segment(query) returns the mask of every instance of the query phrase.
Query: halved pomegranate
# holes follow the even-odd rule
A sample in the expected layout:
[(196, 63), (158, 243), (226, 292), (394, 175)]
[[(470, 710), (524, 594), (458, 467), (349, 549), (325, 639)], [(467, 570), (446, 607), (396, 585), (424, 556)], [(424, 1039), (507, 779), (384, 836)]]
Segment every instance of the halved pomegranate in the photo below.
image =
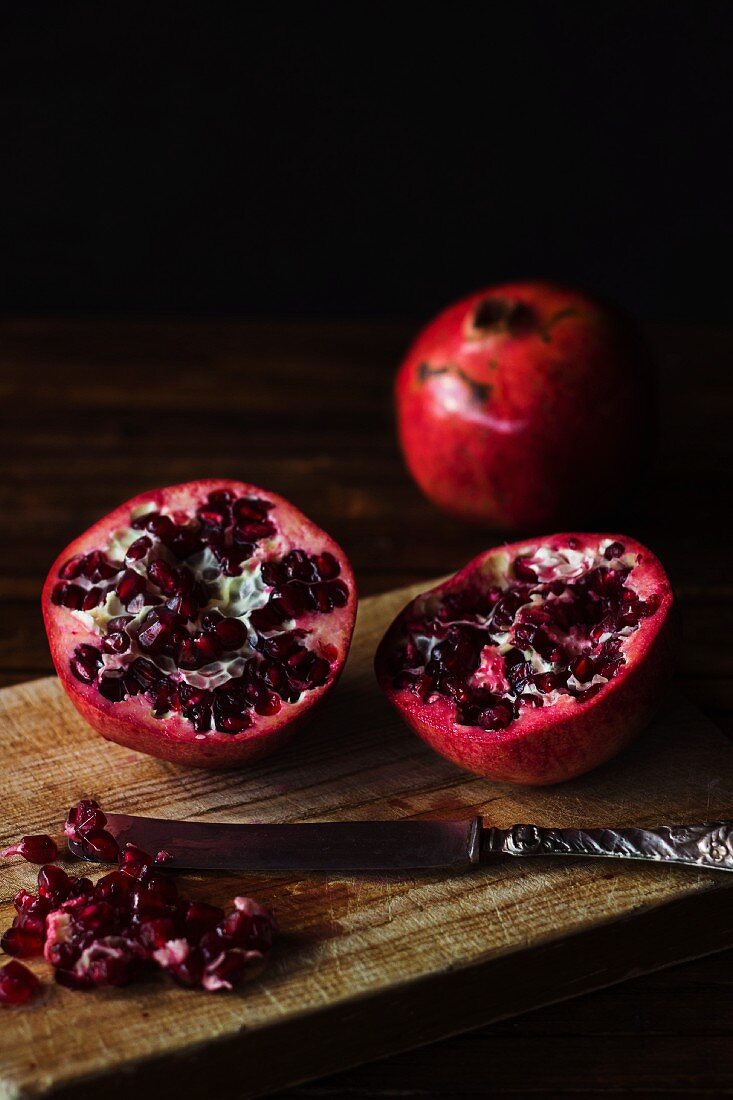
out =
[(671, 662), (671, 587), (661, 564), (650, 551), (625, 535), (559, 534), (498, 547), (481, 554), (448, 581), (414, 599), (393, 622), (376, 651), (376, 671), (381, 688), (406, 721), (433, 748), (462, 767), (499, 781), (546, 785), (576, 776), (607, 760), (646, 726), (658, 705)]
[(167, 760), (210, 768), (233, 767), (274, 750), (336, 682), (345, 661), (352, 636), (356, 607), (356, 586), (348, 559), (337, 543), (282, 497), (249, 484), (209, 479), (146, 492), (114, 510), (69, 545), (52, 565), (42, 593), (43, 613), (53, 659), (62, 684), (80, 713), (107, 739)]

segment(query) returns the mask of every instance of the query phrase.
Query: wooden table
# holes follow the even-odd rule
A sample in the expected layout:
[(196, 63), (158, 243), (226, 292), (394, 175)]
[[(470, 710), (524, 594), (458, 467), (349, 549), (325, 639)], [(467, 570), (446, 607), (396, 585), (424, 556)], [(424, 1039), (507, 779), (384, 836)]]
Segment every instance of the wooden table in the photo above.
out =
[[(0, 526), (0, 686), (51, 672), (38, 603), (41, 582), (54, 555), (75, 534), (119, 502), (145, 488), (203, 476), (233, 477), (259, 483), (291, 498), (345, 546), (365, 595), (455, 569), (491, 542), (491, 536), (453, 522), (425, 503), (405, 473), (395, 443), (391, 414), (390, 380), (411, 332), (409, 325), (357, 323), (313, 324), (10, 319), (0, 322), (0, 461), (3, 522)], [(728, 952), (567, 1002), (289, 1091), (288, 1096), (492, 1096), (549, 1098), (628, 1094), (696, 1097), (733, 1094), (733, 954)], [(662, 417), (659, 460), (644, 499), (609, 516), (608, 523), (647, 542), (668, 566), (683, 613), (682, 679), (688, 693), (733, 736), (733, 661), (727, 612), (733, 604), (732, 556), (726, 531), (733, 466), (732, 330), (666, 326), (650, 331), (660, 365)], [(599, 487), (613, 474), (613, 440), (598, 443)]]

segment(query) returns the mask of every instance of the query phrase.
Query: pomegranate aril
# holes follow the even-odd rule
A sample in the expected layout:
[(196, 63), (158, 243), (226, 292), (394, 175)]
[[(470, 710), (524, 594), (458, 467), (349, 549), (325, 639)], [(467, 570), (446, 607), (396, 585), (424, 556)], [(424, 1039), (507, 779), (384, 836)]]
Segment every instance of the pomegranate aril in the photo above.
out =
[(225, 916), (224, 910), (217, 906), (198, 901), (190, 901), (184, 913), (184, 927), (186, 936), (192, 944), (197, 941), (208, 931), (214, 928)]
[(177, 527), (169, 516), (152, 512), (149, 516), (145, 525), (147, 531), (166, 545), (170, 542), (174, 540), (177, 534)]
[(482, 728), (488, 730), (502, 729), (508, 727), (512, 720), (513, 716), (512, 709), (507, 705), (500, 702), (495, 705), (484, 709), (479, 713), (476, 724)]
[(140, 942), (150, 951), (164, 947), (166, 943), (177, 936), (177, 931), (173, 920), (168, 917), (158, 917), (144, 922), (140, 925), (139, 934)]
[(196, 594), (191, 591), (183, 591), (175, 594), (169, 598), (166, 604), (167, 608), (175, 613), (184, 620), (189, 621), (195, 620), (199, 614), (201, 603)]
[[(142, 628), (138, 634), (137, 641), (140, 648), (146, 651), (155, 652), (160, 651), (167, 642), (170, 637), (172, 629), (172, 619), (164, 618), (159, 610), (153, 609), (146, 618)], [(168, 616), (173, 614), (166, 609)]]
[(129, 636), (126, 631), (112, 631), (103, 638), (101, 644), (103, 650), (108, 653), (115, 654), (126, 652), (130, 647), (131, 641)]
[(49, 835), (26, 835), (18, 842), (12, 846), (0, 851), (0, 857), (6, 857), (14, 855), (19, 855), (28, 862), (40, 864), (51, 863), (58, 858), (58, 848), (55, 842)]
[(258, 698), (255, 704), (255, 708), (256, 713), (262, 716), (270, 716), (279, 712), (282, 706), (280, 698), (275, 692), (269, 692)]
[(608, 560), (612, 560), (621, 556), (625, 553), (625, 548), (623, 544), (617, 541), (613, 541), (609, 546), (607, 546), (603, 553), (605, 558)]
[(539, 691), (546, 694), (557, 690), (559, 683), (557, 675), (550, 672), (535, 674), (532, 681)]
[(27, 958), (42, 955), (44, 946), (44, 940), (43, 935), (32, 932), (21, 927), (13, 926), (5, 931), (0, 939), (0, 948), (7, 954), (19, 958)]
[(86, 591), (82, 604), (82, 610), (90, 610), (104, 602), (106, 598), (107, 591), (98, 587), (94, 587)]
[(265, 538), (271, 537), (276, 533), (276, 529), (273, 523), (269, 520), (261, 521), (250, 521), (240, 522), (233, 528), (232, 535), (234, 542), (240, 545), (251, 545)]
[(128, 606), (135, 597), (141, 595), (146, 589), (145, 577), (131, 569), (126, 569), (116, 587), (117, 594), (120, 601), (123, 605)]
[(340, 565), (334, 556), (328, 552), (324, 552), (315, 557), (315, 562), (318, 573), (322, 580), (332, 580), (339, 576), (340, 572)]
[(220, 531), (226, 526), (227, 520), (227, 514), (224, 510), (220, 510), (213, 508), (202, 508), (197, 511), (198, 518), (204, 528), (208, 531)]
[(117, 858), (119, 850), (119, 845), (113, 836), (105, 830), (91, 831), (83, 837), (82, 844), (85, 852), (89, 855), (104, 862), (114, 862)]
[(131, 543), (126, 552), (125, 559), (127, 563), (138, 561), (145, 557), (152, 546), (152, 540), (146, 536), (142, 536)]
[(143, 884), (148, 881), (153, 872), (153, 860), (149, 854), (131, 843), (127, 843), (119, 853), (119, 865), (120, 871)]
[(222, 652), (222, 648), (218, 640), (218, 635), (201, 633), (194, 637), (194, 645), (197, 656), (198, 664), (203, 665), (216, 661), (221, 657)]
[(249, 728), (252, 724), (252, 720), (246, 712), (239, 715), (235, 715), (215, 716), (214, 721), (215, 729), (219, 732), (234, 734), (242, 732)]
[(85, 560), (83, 555), (76, 555), (65, 562), (60, 569), (58, 575), (61, 579), (68, 580), (76, 579), (82, 572)]
[(71, 671), (76, 678), (85, 683), (91, 683), (96, 680), (98, 672), (102, 665), (102, 660), (99, 650), (90, 645), (84, 644), (77, 647), (70, 662)]
[(148, 660), (144, 658), (136, 658), (129, 667), (130, 673), (138, 683), (143, 690), (148, 690), (158, 683), (163, 679), (163, 675), (157, 667)]
[(131, 892), (133, 880), (127, 875), (118, 870), (111, 872), (97, 881), (96, 890), (98, 896), (105, 900), (123, 901), (128, 898)]
[(573, 675), (578, 682), (583, 683), (588, 682), (592, 679), (595, 672), (592, 659), (587, 656), (579, 656), (571, 662), (570, 669)]
[(258, 498), (237, 498), (232, 505), (232, 512), (237, 521), (241, 521), (260, 520), (267, 516), (268, 511), (272, 509), (273, 505), (269, 502)]
[(242, 621), (236, 618), (221, 618), (214, 626), (214, 631), (218, 640), (224, 649), (228, 651), (236, 650), (242, 647), (247, 639), (248, 633), (246, 627)]
[(295, 633), (290, 632), (286, 632), (264, 640), (262, 647), (262, 651), (265, 656), (274, 660), (280, 660), (286, 657), (294, 648), (297, 644), (297, 639)]
[(531, 662), (523, 661), (511, 667), (507, 672), (507, 677), (515, 691), (521, 692), (533, 675), (533, 668)]
[(27, 890), (21, 888), (13, 899), (14, 908), (20, 913), (38, 913), (44, 916), (51, 907), (50, 902), (45, 898), (38, 898)]
[(323, 658), (317, 656), (313, 662), (308, 673), (307, 682), (310, 687), (315, 687), (322, 686), (327, 680), (330, 673), (330, 663)]
[(526, 583), (535, 584), (539, 580), (536, 572), (523, 558), (519, 557), (515, 560), (513, 568), (514, 576), (519, 580)]
[(124, 675), (118, 672), (109, 672), (104, 674), (99, 678), (98, 691), (103, 697), (112, 702), (119, 702), (126, 698), (127, 694)]
[(0, 1004), (9, 1005), (21, 1005), (27, 1002), (39, 987), (39, 980), (31, 971), (21, 964), (13, 960), (0, 968)]
[(60, 582), (53, 589), (51, 600), (54, 604), (66, 607), (72, 610), (80, 610), (86, 593), (84, 589), (77, 585)]
[(50, 864), (42, 867), (39, 872), (37, 878), (39, 895), (48, 899), (54, 904), (66, 899), (71, 885), (71, 880), (63, 869)]
[(122, 563), (110, 561), (102, 551), (95, 550), (88, 555), (84, 563), (84, 573), (86, 577), (94, 583), (110, 579), (118, 574), (123, 567)]
[(174, 594), (179, 590), (180, 582), (177, 570), (161, 559), (156, 559), (148, 565), (147, 571), (148, 577), (152, 583), (162, 591), (164, 595), (169, 596)]
[(276, 630), (280, 627), (285, 617), (272, 600), (268, 604), (253, 611), (250, 617), (250, 624), (260, 633)]

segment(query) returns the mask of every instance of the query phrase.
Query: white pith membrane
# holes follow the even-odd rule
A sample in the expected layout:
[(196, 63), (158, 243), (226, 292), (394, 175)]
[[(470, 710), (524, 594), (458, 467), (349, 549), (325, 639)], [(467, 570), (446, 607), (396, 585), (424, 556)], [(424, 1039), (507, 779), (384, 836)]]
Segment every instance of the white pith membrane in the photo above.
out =
[(495, 572), (482, 589), (428, 593), (416, 600), (406, 615), (401, 638), (390, 668), (395, 688), (409, 690), (427, 704), (444, 697), (455, 702), (457, 724), (504, 730), (528, 707), (550, 707), (588, 699), (612, 679), (625, 662), (628, 639), (639, 629), (640, 622), (657, 611), (659, 603), (652, 597), (642, 601), (635, 589), (636, 554), (608, 538), (595, 546), (529, 547), (511, 559), (508, 554), (493, 555)]
[[(117, 567), (109, 578), (93, 580), (82, 572), (63, 573), (75, 560), (63, 564), (51, 600), (67, 609), (99, 642), (120, 631), (130, 640), (123, 652), (110, 652), (87, 644), (78, 647), (70, 665), (77, 679), (103, 685), (105, 697), (114, 704), (141, 693), (154, 697), (153, 715), (162, 720), (179, 711), (190, 720), (200, 740), (213, 729), (234, 734), (249, 726), (255, 714), (274, 714), (284, 705), (297, 703), (304, 692), (320, 686), (330, 678), (334, 649), (319, 643), (313, 619), (345, 605), (350, 596), (335, 558), (327, 551), (305, 552), (280, 535), (276, 506), (263, 497), (229, 497), (229, 505), (209, 502), (223, 492), (217, 490), (190, 508), (188, 517), (150, 502), (130, 512), (130, 525), (114, 530), (105, 545), (84, 555), (84, 561), (101, 550), (103, 564)], [(278, 672), (282, 685), (263, 683), (246, 698), (239, 723), (233, 715), (230, 726), (222, 728), (213, 709), (224, 697), (216, 689), (239, 691), (256, 666), (258, 670), (278, 664), (278, 659), (263, 656), (263, 644), (283, 636), (293, 636), (303, 674), (288, 669)], [(192, 574), (187, 589), (197, 595), (195, 616), (178, 615), (174, 621), (179, 650), (170, 645), (143, 645), (140, 637), (158, 612), (170, 616), (170, 594), (148, 574), (150, 565), (160, 561), (177, 573)], [(251, 539), (250, 551), (242, 556), (241, 546), (232, 545), (232, 532), (238, 523), (231, 510), (238, 505), (260, 509), (261, 515), (249, 521), (275, 530)], [(190, 555), (176, 553), (145, 526), (154, 518), (168, 520), (199, 545)], [(183, 632), (196, 644), (205, 633), (216, 649), (214, 657), (187, 668), (178, 663)], [(211, 533), (196, 517), (203, 509), (223, 508), (227, 521), (214, 536), (234, 558), (232, 566), (207, 543)], [(242, 640), (236, 646), (221, 644), (205, 621), (218, 615), (241, 624)], [(116, 589), (130, 573), (140, 579), (141, 594), (125, 604)], [(287, 606), (288, 592), (300, 605), (293, 617), (273, 613), (271, 599), (279, 597), (280, 606)], [(141, 661), (158, 677), (153, 687), (133, 682)], [(262, 567), (280, 573), (280, 581), (267, 583)], [(256, 628), (251, 616), (259, 610), (269, 622)], [(73, 605), (87, 598), (96, 605), (85, 608)], [(139, 540), (147, 539), (151, 545), (140, 555)], [(314, 565), (327, 560), (323, 576)], [(107, 694), (111, 683), (120, 698)], [(295, 554), (301, 561), (288, 565)], [(130, 548), (141, 556), (129, 557)], [(291, 570), (282, 580), (283, 569)]]

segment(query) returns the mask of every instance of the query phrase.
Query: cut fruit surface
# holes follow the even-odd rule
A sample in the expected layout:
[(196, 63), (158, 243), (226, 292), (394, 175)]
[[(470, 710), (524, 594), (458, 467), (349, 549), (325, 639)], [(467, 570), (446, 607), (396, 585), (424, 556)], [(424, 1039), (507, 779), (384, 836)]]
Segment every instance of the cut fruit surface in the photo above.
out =
[(413, 600), (394, 621), (378, 648), (375, 665), (380, 686), (407, 722), (437, 751), (467, 769), (502, 781), (537, 784), (553, 783), (585, 772), (613, 755), (647, 724), (662, 697), (671, 659), (671, 588), (660, 562), (647, 549), (628, 537), (602, 534), (559, 534), (487, 550), (445, 583)]
[(356, 610), (356, 588), (350, 564), (340, 546), (282, 497), (248, 484), (219, 480), (193, 482), (145, 493), (124, 504), (76, 539), (53, 564), (43, 589), (43, 614), (55, 666), (65, 690), (84, 717), (106, 738), (168, 760), (207, 767), (232, 767), (275, 749), (338, 679), (349, 649)]

